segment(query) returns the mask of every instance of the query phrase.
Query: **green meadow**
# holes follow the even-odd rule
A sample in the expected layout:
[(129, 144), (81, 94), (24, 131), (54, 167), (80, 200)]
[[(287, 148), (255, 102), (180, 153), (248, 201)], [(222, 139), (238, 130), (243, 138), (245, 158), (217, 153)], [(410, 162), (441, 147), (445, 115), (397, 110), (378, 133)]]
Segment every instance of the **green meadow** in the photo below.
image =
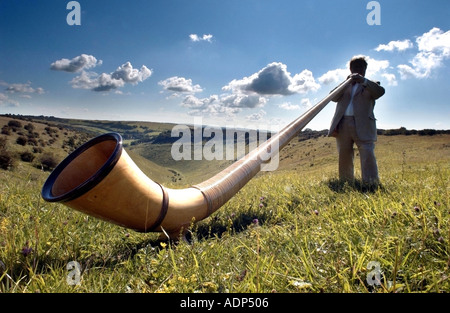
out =
[[(13, 166), (0, 170), (0, 292), (5, 293), (212, 293), (441, 293), (450, 291), (449, 267), (450, 263), (450, 201), (450, 134), (429, 136), (409, 135), (379, 136), (376, 151), (382, 185), (375, 189), (367, 189), (357, 181), (353, 184), (341, 183), (337, 178), (337, 154), (334, 139), (322, 136), (305, 140), (295, 139), (280, 152), (280, 165), (277, 171), (260, 173), (245, 186), (225, 205), (205, 220), (192, 222), (186, 241), (161, 241), (157, 233), (138, 233), (77, 212), (58, 203), (46, 203), (39, 194), (49, 172), (35, 164), (50, 147), (58, 161), (71, 150), (59, 149), (70, 136), (81, 142), (86, 139), (73, 130), (59, 129), (51, 146), (42, 124), (32, 122), (46, 144), (31, 162), (16, 158)], [(193, 173), (188, 162), (168, 172), (158, 159), (148, 160), (143, 157), (145, 148), (131, 145), (127, 149), (149, 177), (172, 188), (183, 187), (192, 181), (184, 177), (194, 177), (197, 182), (207, 178), (213, 170), (225, 165), (207, 161), (196, 167), (203, 175)], [(17, 146), (15, 132), (6, 137), (4, 145), (15, 157), (32, 145)], [(360, 175), (356, 156), (356, 176)]]

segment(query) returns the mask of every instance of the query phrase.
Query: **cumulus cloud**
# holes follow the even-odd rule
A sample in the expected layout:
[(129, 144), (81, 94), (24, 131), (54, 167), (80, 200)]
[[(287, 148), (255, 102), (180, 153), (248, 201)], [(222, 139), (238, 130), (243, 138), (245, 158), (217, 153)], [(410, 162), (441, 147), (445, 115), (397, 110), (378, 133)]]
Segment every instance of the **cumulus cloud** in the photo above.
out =
[(115, 80), (122, 80), (126, 83), (136, 84), (145, 80), (146, 79), (151, 76), (152, 72), (144, 65), (138, 70), (133, 68), (130, 62), (126, 62), (126, 63), (116, 69), (116, 71), (111, 74), (111, 78)]
[(28, 83), (21, 83), (11, 84), (3, 83), (3, 85), (7, 86), (5, 90), (9, 93), (13, 94), (18, 93), (26, 93), (30, 94), (31, 93), (42, 94), (44, 93), (44, 89), (40, 87), (36, 88), (31, 87), (31, 82), (26, 82)]
[(0, 106), (16, 107), (20, 105), (19, 104), (16, 100), (11, 99), (7, 94), (1, 93), (0, 94)]
[(309, 98), (303, 98), (301, 101), (301, 107), (308, 109), (312, 107), (313, 105), (313, 104)]
[(194, 86), (191, 79), (187, 79), (183, 77), (174, 76), (167, 79), (159, 82), (158, 84), (162, 86), (165, 90), (177, 93), (194, 93), (201, 92), (204, 90), (198, 84)]
[[(366, 77), (371, 78), (379, 76), (385, 77), (386, 75), (390, 80), (388, 81), (389, 85), (396, 85), (395, 75), (389, 74), (388, 72), (390, 68), (390, 62), (387, 60), (379, 60), (372, 58), (368, 56), (365, 56), (368, 66), (366, 74)], [(350, 73), (349, 67), (350, 65), (350, 61), (347, 61), (345, 68), (340, 68), (329, 71), (318, 78), (319, 82), (326, 85), (331, 84), (335, 84), (341, 82), (347, 78)]]
[(113, 78), (112, 74), (101, 73), (94, 81), (95, 85), (93, 85), (91, 89), (94, 91), (108, 91), (122, 87), (125, 85), (125, 81), (119, 78), (120, 79)]
[(202, 36), (200, 36), (196, 34), (190, 34), (189, 36), (191, 41), (194, 42), (198, 42), (203, 41), (212, 42), (213, 35), (209, 34), (205, 34)]
[(332, 84), (345, 80), (345, 79), (349, 74), (349, 69), (347, 68), (340, 68), (342, 69), (337, 69), (331, 70), (319, 77), (318, 80), (321, 83), (326, 85), (331, 84)]
[[(270, 97), (275, 96), (283, 96), (297, 94), (304, 94), (308, 92), (318, 90), (320, 86), (315, 80), (311, 72), (307, 70), (293, 76), (287, 71), (287, 67), (282, 63), (276, 62), (269, 64), (258, 72), (248, 77), (238, 80), (233, 80), (221, 89), (226, 92), (221, 95), (215, 95), (205, 98), (198, 98), (193, 95), (187, 96), (181, 105), (190, 109), (189, 114), (194, 115), (206, 114), (211, 115), (225, 114), (229, 117), (246, 109), (262, 108), (266, 105)], [(170, 86), (174, 92), (190, 91), (191, 81), (176, 77), (159, 83), (166, 89), (169, 90)]]
[(253, 93), (261, 95), (290, 95), (298, 93), (303, 94), (312, 91), (319, 90), (320, 86), (315, 80), (312, 74), (309, 70), (305, 70), (293, 77), (291, 75), (287, 70), (287, 66), (283, 63), (275, 62), (268, 65), (257, 73), (239, 80), (232, 80), (227, 86), (223, 87), (223, 90), (249, 94)]
[(230, 94), (225, 94), (221, 95), (212, 95), (206, 98), (199, 98), (193, 95), (186, 96), (182, 103), (182, 106), (191, 109), (187, 114), (194, 115), (210, 115), (214, 116), (223, 115), (230, 117), (240, 112), (245, 108), (253, 108), (262, 107), (266, 104), (267, 100), (266, 98), (256, 95)]
[(366, 76), (371, 77), (373, 77), (379, 74), (381, 75), (387, 71), (389, 69), (390, 63), (388, 60), (380, 60), (374, 59), (370, 57), (366, 57), (367, 63), (368, 61), (368, 66), (366, 74)]
[(73, 88), (88, 89), (99, 92), (104, 92), (123, 87), (127, 82), (134, 85), (144, 81), (153, 73), (144, 64), (139, 70), (133, 68), (130, 62), (127, 62), (120, 66), (113, 72), (109, 74), (107, 73), (98, 74), (94, 72), (90, 72), (82, 71), (79, 76), (72, 79), (70, 83)]
[(80, 56), (77, 56), (70, 60), (65, 58), (56, 61), (51, 64), (50, 68), (53, 70), (64, 71), (74, 73), (72, 72), (77, 72), (91, 68), (95, 67), (102, 64), (102, 60), (97, 60), (94, 56), (85, 54), (81, 54)]
[(290, 102), (285, 102), (280, 104), (277, 106), (285, 110), (296, 110), (300, 109), (300, 106), (299, 105), (295, 105)]
[(264, 118), (267, 114), (264, 110), (260, 110), (259, 112), (251, 114), (251, 115), (246, 116), (246, 120), (252, 122), (260, 122), (264, 120)]
[(408, 39), (404, 40), (398, 41), (391, 41), (387, 44), (381, 44), (376, 48), (374, 49), (377, 51), (403, 51), (408, 49), (413, 48), (413, 43)]
[(267, 100), (265, 97), (262, 97), (258, 95), (233, 94), (229, 95), (224, 95), (220, 97), (220, 100), (223, 105), (228, 107), (239, 108), (253, 108), (262, 107), (266, 104)]
[(402, 64), (397, 66), (399, 72), (402, 79), (413, 78), (427, 78), (432, 74), (433, 70), (442, 66), (444, 60), (450, 58), (450, 31), (445, 32), (435, 26), (429, 32), (425, 33), (417, 38), (416, 41), (418, 49), (418, 52), (410, 62), (410, 65)]
[(387, 85), (392, 86), (397, 86), (398, 84), (395, 74), (389, 73), (385, 73), (381, 75), (387, 82)]
[(23, 83), (8, 83), (4, 81), (0, 81), (0, 86), (4, 86), (5, 93), (0, 93), (0, 106), (18, 107), (21, 104), (13, 98), (20, 98), (31, 99), (33, 95), (40, 95), (45, 93), (44, 89), (40, 87), (32, 87), (31, 82)]
[(231, 107), (224, 105), (221, 101), (219, 95), (212, 95), (206, 98), (198, 98), (193, 95), (189, 95), (182, 101), (182, 106), (191, 109), (187, 114), (194, 115), (208, 115), (217, 116), (219, 115), (232, 116), (241, 111), (241, 109), (237, 107)]

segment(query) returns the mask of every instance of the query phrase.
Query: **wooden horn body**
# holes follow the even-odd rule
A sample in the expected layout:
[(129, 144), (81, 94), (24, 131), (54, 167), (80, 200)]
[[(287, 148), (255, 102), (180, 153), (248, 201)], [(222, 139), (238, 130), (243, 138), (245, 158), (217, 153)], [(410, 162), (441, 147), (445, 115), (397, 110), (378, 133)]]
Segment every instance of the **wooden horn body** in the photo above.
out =
[(67, 206), (87, 214), (127, 228), (142, 232), (165, 232), (171, 237), (176, 238), (194, 221), (199, 221), (209, 216), (224, 204), (261, 170), (261, 166), (266, 163), (307, 125), (329, 102), (336, 95), (346, 87), (351, 80), (347, 79), (320, 102), (257, 148), (216, 175), (197, 185), (183, 189), (169, 189), (155, 182), (146, 176), (132, 160), (123, 148), (121, 135), (114, 133), (104, 134), (89, 141), (74, 151), (55, 168), (44, 184), (41, 192), (43, 199), (49, 202), (60, 202)]

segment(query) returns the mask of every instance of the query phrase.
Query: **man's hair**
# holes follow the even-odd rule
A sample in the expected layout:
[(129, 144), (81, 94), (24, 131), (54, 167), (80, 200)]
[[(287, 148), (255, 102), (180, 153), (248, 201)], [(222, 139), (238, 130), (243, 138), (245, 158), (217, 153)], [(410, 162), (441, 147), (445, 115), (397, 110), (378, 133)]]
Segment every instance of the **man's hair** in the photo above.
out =
[(368, 64), (365, 57), (366, 56), (358, 55), (353, 57), (352, 58), (350, 62), (350, 68), (352, 68), (353, 64), (357, 63), (361, 63), (360, 62), (364, 64), (365, 68), (367, 68)]

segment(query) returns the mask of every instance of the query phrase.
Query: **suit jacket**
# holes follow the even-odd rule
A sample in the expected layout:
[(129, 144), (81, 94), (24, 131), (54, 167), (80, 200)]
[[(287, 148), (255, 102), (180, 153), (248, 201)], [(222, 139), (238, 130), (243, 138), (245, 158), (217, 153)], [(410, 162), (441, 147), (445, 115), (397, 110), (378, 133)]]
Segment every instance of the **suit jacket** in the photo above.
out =
[[(359, 139), (365, 141), (376, 141), (377, 139), (376, 121), (373, 110), (375, 105), (375, 100), (384, 95), (385, 90), (378, 82), (374, 82), (367, 79), (365, 84), (359, 84), (353, 98), (353, 108), (357, 134)], [(331, 123), (330, 129), (327, 136), (337, 137), (338, 133), (337, 128), (349, 104), (351, 99), (352, 85), (349, 86), (331, 100), (337, 103), (335, 113)]]

